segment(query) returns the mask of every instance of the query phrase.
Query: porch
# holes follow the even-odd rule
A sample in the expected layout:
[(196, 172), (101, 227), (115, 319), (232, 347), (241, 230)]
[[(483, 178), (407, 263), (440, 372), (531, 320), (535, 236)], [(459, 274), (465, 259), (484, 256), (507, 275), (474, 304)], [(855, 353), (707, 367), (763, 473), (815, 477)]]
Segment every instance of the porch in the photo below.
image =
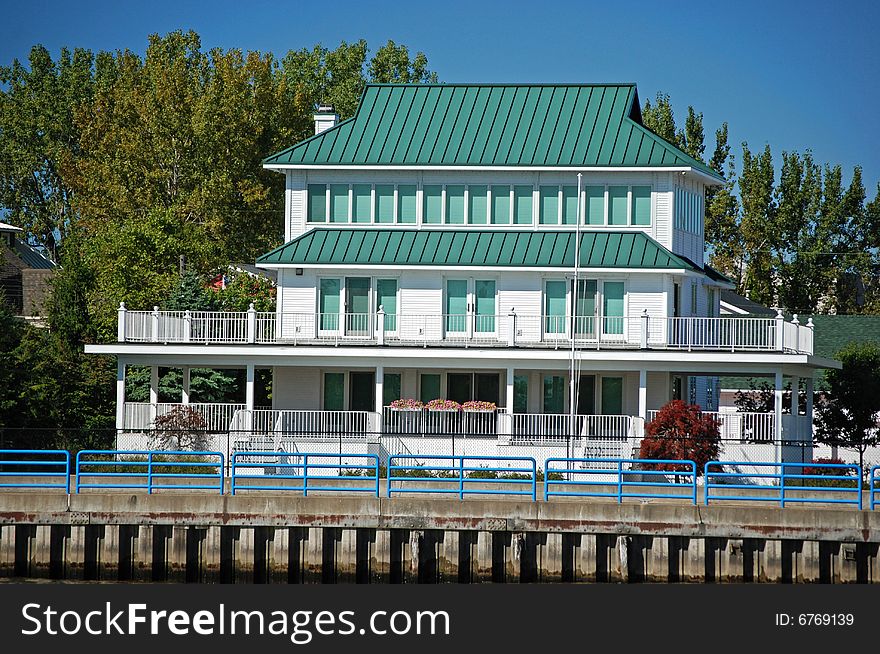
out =
[(711, 317), (664, 317), (643, 315), (624, 317), (544, 315), (511, 313), (504, 315), (479, 314), (474, 312), (459, 314), (425, 314), (387, 313), (381, 308), (375, 313), (269, 313), (252, 310), (240, 312), (128, 311), (122, 303), (118, 313), (118, 341), (128, 343), (199, 344), (360, 345), (439, 347), (496, 347), (557, 348), (574, 346), (579, 349), (625, 348), (692, 351), (813, 353), (813, 327), (811, 319), (803, 326), (796, 316), (788, 323), (780, 313), (775, 318)]

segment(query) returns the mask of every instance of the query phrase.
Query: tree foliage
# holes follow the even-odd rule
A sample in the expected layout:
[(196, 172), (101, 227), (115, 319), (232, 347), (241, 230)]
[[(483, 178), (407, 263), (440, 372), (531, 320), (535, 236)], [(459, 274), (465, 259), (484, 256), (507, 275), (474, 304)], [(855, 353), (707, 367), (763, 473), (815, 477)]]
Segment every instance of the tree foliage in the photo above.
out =
[[(717, 459), (720, 446), (720, 434), (718, 421), (712, 416), (703, 414), (698, 405), (690, 405), (680, 400), (673, 400), (662, 407), (655, 417), (645, 428), (646, 436), (642, 439), (639, 458), (647, 459), (691, 460), (696, 463), (697, 474), (701, 474), (706, 462)], [(682, 471), (681, 467), (674, 464), (659, 464), (654, 469), (677, 471)]]
[(864, 455), (868, 447), (880, 446), (880, 430), (877, 423), (880, 418), (880, 396), (877, 391), (880, 387), (880, 347), (875, 343), (851, 343), (836, 354), (835, 358), (844, 364), (841, 370), (828, 370), (825, 375), (829, 385), (829, 391), (816, 406), (815, 439), (822, 443), (858, 452), (861, 465), (864, 470)]

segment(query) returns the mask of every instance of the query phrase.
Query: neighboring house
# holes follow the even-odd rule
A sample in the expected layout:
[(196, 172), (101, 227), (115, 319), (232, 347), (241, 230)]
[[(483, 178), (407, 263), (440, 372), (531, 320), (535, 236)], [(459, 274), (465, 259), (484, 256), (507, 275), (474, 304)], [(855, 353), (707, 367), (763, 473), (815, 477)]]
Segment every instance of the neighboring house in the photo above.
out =
[(6, 302), (12, 309), (15, 314), (27, 318), (35, 319), (45, 316), (45, 304), (49, 291), (49, 282), (56, 269), (57, 265), (21, 239), (22, 229), (9, 224), (0, 222), (0, 285)]
[[(540, 453), (529, 446), (558, 447), (562, 433), (577, 435), (574, 453), (625, 453), (654, 411), (677, 396), (717, 410), (719, 375), (772, 375), (780, 389), (786, 377), (810, 386), (817, 370), (839, 364), (813, 353), (812, 329), (777, 318), (720, 317), (720, 295), (734, 285), (704, 264), (703, 201), (706, 187), (723, 183), (719, 174), (649, 131), (642, 123), (636, 87), (632, 84), (538, 85), (367, 85), (355, 116), (340, 123), (330, 110), (316, 115), (316, 135), (266, 159), (263, 166), (286, 176), (284, 245), (258, 258), (257, 267), (278, 272), (277, 313), (188, 315), (120, 310), (118, 343), (88, 346), (86, 351), (118, 355), (118, 428), (141, 429), (157, 411), (156, 367), (241, 367), (247, 370), (247, 401), (243, 407), (213, 409), (219, 427), (232, 427), (274, 434), (273, 447), (303, 447), (298, 440), (345, 431), (355, 440), (367, 431), (388, 435), (457, 433), (487, 437), (481, 453)], [(488, 417), (411, 415), (388, 408), (398, 398), (492, 401), (499, 409)], [(153, 403), (145, 407), (125, 404), (124, 379), (126, 365), (153, 365)], [(810, 439), (810, 421), (783, 421), (781, 401), (772, 412), (759, 416), (767, 434)], [(253, 410), (255, 367), (273, 369), (273, 412)], [(423, 439), (382, 442), (387, 451), (426, 451)], [(591, 448), (591, 443), (624, 441), (627, 447)]]

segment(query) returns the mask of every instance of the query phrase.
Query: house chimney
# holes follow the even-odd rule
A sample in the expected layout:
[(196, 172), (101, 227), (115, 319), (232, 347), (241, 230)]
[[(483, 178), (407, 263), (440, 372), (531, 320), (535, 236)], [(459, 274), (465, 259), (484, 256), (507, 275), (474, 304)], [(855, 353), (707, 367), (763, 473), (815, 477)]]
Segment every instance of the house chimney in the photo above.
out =
[(314, 114), (315, 128), (315, 135), (319, 134), (333, 127), (337, 124), (339, 117), (335, 112), (333, 105), (325, 104), (318, 105), (316, 113)]

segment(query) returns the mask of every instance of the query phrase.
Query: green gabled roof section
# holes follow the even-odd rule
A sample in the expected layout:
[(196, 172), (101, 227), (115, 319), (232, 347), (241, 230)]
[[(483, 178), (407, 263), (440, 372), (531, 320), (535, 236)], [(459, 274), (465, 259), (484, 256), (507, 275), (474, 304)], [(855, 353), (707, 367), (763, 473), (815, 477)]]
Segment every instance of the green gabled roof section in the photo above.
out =
[[(575, 249), (575, 235), (573, 231), (537, 231), (486, 229), (440, 230), (353, 228), (319, 228), (311, 230), (282, 246), (258, 258), (256, 263), (265, 265), (280, 264), (304, 266), (319, 265), (480, 266), (504, 268), (514, 267), (569, 268), (574, 267)], [(643, 232), (601, 231), (585, 231), (580, 233), (580, 266), (587, 268), (617, 268), (698, 270), (682, 258), (675, 255)]]
[(642, 122), (635, 84), (506, 85), (502, 84), (371, 84), (366, 87), (354, 116), (325, 131), (263, 160), (266, 165), (348, 166), (369, 165), (421, 166), (624, 167), (691, 167), (719, 180), (723, 179), (715, 171), (650, 131)]

